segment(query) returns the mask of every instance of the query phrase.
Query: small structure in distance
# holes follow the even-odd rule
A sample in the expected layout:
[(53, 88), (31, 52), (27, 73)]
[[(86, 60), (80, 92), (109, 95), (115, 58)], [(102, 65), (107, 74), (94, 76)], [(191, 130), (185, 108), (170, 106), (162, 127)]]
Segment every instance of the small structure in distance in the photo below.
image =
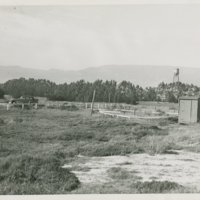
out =
[(11, 100), (11, 103), (20, 103), (29, 104), (33, 104), (38, 103), (38, 99), (37, 99), (32, 96), (21, 96), (20, 98), (14, 99)]
[(34, 106), (35, 109), (37, 109), (38, 105), (38, 99), (37, 99), (32, 96), (21, 96), (21, 97), (16, 99), (12, 99), (8, 102), (7, 106), (7, 110), (9, 110), (12, 104), (14, 105), (18, 105), (21, 106), (22, 110), (23, 110), (25, 105), (30, 106), (30, 105)]
[(198, 96), (184, 96), (179, 98), (179, 116), (178, 120), (181, 125), (181, 123), (184, 124), (195, 123), (200, 121), (200, 97)]

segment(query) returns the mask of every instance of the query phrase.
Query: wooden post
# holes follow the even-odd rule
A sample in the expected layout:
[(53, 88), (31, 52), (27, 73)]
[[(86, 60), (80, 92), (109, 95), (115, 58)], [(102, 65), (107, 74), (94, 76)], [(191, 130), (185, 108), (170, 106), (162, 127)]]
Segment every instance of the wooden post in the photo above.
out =
[(93, 113), (93, 109), (94, 105), (95, 95), (96, 91), (94, 89), (93, 94), (93, 95), (91, 107), (91, 116)]
[(10, 103), (11, 102), (7, 103), (7, 112), (10, 108)]
[(22, 103), (22, 110), (24, 110), (24, 103)]
[(109, 92), (109, 99), (108, 100), (110, 104), (111, 95)]
[(85, 103), (85, 109), (87, 109), (87, 103)]
[(36, 110), (38, 108), (38, 104), (36, 102), (35, 107)]

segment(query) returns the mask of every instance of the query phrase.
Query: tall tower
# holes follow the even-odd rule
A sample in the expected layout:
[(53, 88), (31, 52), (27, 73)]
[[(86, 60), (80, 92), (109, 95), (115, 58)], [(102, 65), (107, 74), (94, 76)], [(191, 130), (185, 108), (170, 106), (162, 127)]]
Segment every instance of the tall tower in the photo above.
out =
[(173, 79), (173, 83), (178, 82), (179, 82), (179, 76), (180, 72), (179, 68), (176, 68), (174, 71)]

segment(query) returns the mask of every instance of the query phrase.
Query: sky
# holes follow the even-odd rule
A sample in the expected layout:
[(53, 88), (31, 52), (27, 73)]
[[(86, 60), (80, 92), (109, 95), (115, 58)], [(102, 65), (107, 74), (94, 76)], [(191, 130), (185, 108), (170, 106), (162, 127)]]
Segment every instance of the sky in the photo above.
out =
[(16, 65), (28, 68), (49, 69), (79, 70), (85, 68), (106, 65), (152, 65), (190, 67), (200, 67), (200, 5), (146, 5), (111, 5), (73, 6), (74, 5), (63, 6), (0, 6), (0, 66), (7, 66)]

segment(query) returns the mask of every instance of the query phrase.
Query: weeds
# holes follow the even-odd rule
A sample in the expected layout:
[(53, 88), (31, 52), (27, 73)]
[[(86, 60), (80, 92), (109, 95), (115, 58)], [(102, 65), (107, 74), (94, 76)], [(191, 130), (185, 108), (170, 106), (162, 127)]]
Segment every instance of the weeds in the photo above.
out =
[[(144, 123), (137, 123), (123, 119), (109, 118), (104, 118), (96, 114), (91, 118), (89, 113), (80, 111), (76, 112), (70, 112), (57, 109), (40, 109), (36, 111), (28, 110), (21, 111), (13, 109), (5, 113), (0, 122), (0, 194), (39, 194), (62, 193), (67, 193), (80, 185), (78, 179), (67, 169), (59, 168), (67, 160), (75, 159), (78, 154), (90, 156), (99, 156), (122, 155), (145, 152), (150, 154), (161, 153), (165, 153), (170, 150), (173, 150), (175, 146), (172, 139), (168, 138), (168, 131), (166, 127), (159, 128), (159, 122), (155, 122), (154, 126)], [(118, 171), (119, 178), (124, 181), (123, 176), (129, 176)], [(100, 191), (105, 191), (105, 188)]]
[(130, 179), (137, 180), (141, 178), (137, 176), (132, 172), (130, 172), (122, 168), (118, 167), (114, 167), (112, 168), (111, 168), (108, 170), (107, 171), (108, 174), (110, 178), (111, 178), (117, 181), (118, 180), (125, 180)]
[(143, 143), (142, 141), (143, 145), (144, 151), (150, 154), (151, 155), (157, 154), (161, 154), (166, 153), (171, 150), (176, 146), (173, 141), (170, 141), (172, 140), (166, 138), (163, 136), (146, 136), (148, 137), (144, 138)]
[(173, 191), (182, 190), (184, 187), (174, 182), (164, 181), (153, 181), (149, 182), (148, 181), (144, 182), (137, 182), (132, 185), (133, 188), (137, 190), (137, 193), (168, 193)]
[(167, 130), (159, 128), (158, 126), (151, 126), (140, 125), (133, 127), (131, 131), (132, 131), (133, 137), (134, 135), (136, 139), (141, 139), (142, 137), (156, 135), (160, 136), (161, 135), (168, 135), (168, 134)]
[(120, 142), (122, 143), (105, 143), (100, 145), (98, 144), (95, 145), (91, 148), (85, 147), (81, 148), (81, 151), (83, 155), (92, 156), (104, 156), (121, 155), (126, 155), (132, 153), (142, 153), (144, 152), (142, 148), (135, 143), (131, 144), (128, 142), (124, 143)]
[(118, 165), (132, 165), (134, 163), (130, 162), (126, 161), (126, 162), (121, 163)]
[[(12, 157), (5, 160), (0, 165), (0, 184), (1, 186), (0, 193), (3, 194), (46, 194), (65, 193), (77, 188), (80, 184), (76, 176), (67, 169), (61, 168), (61, 164), (60, 159), (54, 156), (49, 156), (44, 158), (38, 157), (34, 157), (25, 155), (18, 158), (14, 158)], [(7, 187), (1, 187), (5, 185)]]
[(60, 136), (59, 139), (68, 141), (73, 140), (77, 141), (84, 140), (89, 140), (93, 138), (94, 138), (94, 133), (90, 131), (84, 131), (80, 129), (72, 129), (72, 130), (65, 133)]
[(65, 105), (61, 105), (60, 108), (62, 110), (73, 111), (77, 111), (80, 109), (78, 107), (74, 105), (70, 105), (64, 104)]
[(4, 120), (0, 118), (0, 126), (5, 124)]

